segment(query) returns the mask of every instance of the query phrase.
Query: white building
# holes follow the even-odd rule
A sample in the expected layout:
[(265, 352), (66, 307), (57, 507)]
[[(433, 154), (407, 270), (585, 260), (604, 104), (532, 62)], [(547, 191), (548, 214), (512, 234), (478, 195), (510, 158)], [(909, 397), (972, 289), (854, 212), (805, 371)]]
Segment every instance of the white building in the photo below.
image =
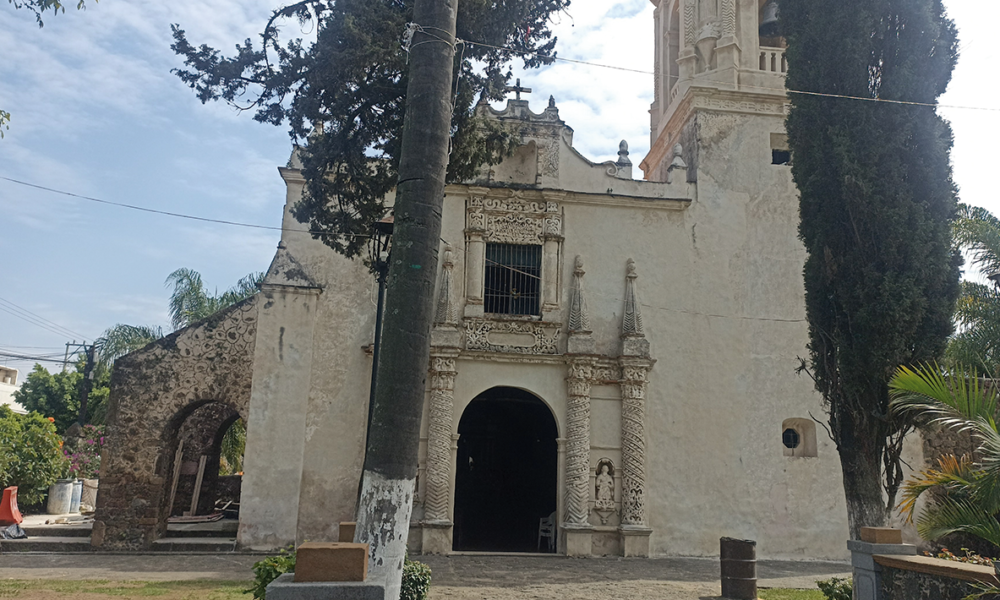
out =
[(13, 399), (13, 394), (18, 390), (18, 370), (11, 367), (0, 366), (0, 405), (7, 405), (15, 412), (25, 415), (27, 411)]

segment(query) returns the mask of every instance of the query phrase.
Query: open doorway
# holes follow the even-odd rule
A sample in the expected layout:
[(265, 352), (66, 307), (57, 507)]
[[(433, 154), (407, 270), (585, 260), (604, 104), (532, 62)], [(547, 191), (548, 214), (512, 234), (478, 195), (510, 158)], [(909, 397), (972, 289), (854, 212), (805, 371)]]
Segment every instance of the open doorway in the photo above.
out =
[(454, 551), (489, 551), (524, 552), (549, 551), (548, 539), (538, 540), (540, 520), (555, 515), (557, 488), (557, 425), (549, 408), (533, 394), (514, 388), (498, 387), (484, 392), (472, 401), (465, 410), (460, 422), (456, 472)]

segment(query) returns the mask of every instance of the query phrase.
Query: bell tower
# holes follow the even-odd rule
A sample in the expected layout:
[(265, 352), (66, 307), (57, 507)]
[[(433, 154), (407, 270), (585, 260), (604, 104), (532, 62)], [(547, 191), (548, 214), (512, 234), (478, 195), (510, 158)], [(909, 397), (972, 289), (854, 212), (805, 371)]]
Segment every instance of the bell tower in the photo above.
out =
[[(786, 70), (783, 39), (777, 36), (778, 0), (651, 0), (656, 7), (654, 12), (655, 50), (655, 84), (654, 101), (651, 107), (651, 152), (640, 165), (649, 180), (664, 181), (674, 146), (680, 142), (685, 149), (684, 159), (690, 164), (697, 164), (697, 158), (689, 154), (698, 151), (683, 140), (683, 129), (698, 108), (711, 106), (723, 109), (742, 106), (745, 111), (784, 115), (784, 77)], [(688, 174), (696, 178), (696, 169)]]

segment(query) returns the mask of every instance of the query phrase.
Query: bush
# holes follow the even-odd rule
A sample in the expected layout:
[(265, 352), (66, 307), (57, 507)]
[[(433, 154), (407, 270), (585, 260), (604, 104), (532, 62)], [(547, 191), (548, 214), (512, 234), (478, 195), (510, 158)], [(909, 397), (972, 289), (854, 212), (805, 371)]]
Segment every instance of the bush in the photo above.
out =
[(255, 575), (253, 587), (243, 592), (252, 593), (255, 600), (264, 600), (267, 585), (284, 573), (295, 571), (296, 556), (291, 545), (288, 549), (282, 549), (278, 555), (266, 557), (253, 565), (252, 569)]
[(96, 426), (88, 424), (82, 428), (81, 436), (73, 442), (75, 448), (69, 448), (69, 440), (63, 448), (63, 452), (70, 463), (69, 476), (75, 478), (90, 479), (98, 477), (100, 469), (101, 452), (105, 439), (103, 426)]
[(41, 504), (45, 497), (48, 487), (67, 472), (68, 461), (61, 451), (62, 442), (51, 419), (34, 412), (24, 415), (15, 414), (8, 406), (0, 406), (0, 488), (17, 485), (19, 503), (28, 506)]
[(416, 561), (412, 561), (407, 558), (404, 565), (400, 597), (400, 600), (426, 600), (428, 596), (431, 580), (431, 568), (425, 564)]
[(851, 580), (838, 578), (835, 577), (828, 580), (816, 582), (821, 591), (828, 600), (852, 600), (853, 596), (853, 588)]
[[(253, 594), (255, 600), (265, 600), (266, 586), (283, 573), (294, 572), (295, 568), (296, 557), (291, 547), (280, 551), (278, 555), (267, 557), (255, 563), (252, 569), (255, 575), (254, 586), (244, 592)], [(412, 561), (407, 557), (404, 563), (400, 600), (427, 600), (431, 579), (431, 569), (425, 564), (416, 561)]]

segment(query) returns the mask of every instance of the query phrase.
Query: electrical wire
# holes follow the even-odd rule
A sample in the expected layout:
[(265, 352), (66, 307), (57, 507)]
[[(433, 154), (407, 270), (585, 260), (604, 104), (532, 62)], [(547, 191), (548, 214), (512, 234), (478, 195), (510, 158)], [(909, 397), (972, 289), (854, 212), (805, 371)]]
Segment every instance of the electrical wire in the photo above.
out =
[(34, 356), (0, 352), (0, 358), (5, 358), (28, 362), (32, 361), (41, 362), (59, 363), (60, 364), (64, 363), (64, 359), (47, 358)]
[(60, 325), (39, 315), (4, 298), (0, 297), (0, 304), (4, 304), (16, 310), (21, 313), (28, 315), (32, 318), (50, 326), (63, 331), (63, 335), (68, 334), (68, 337), (79, 336), (86, 339), (88, 337)]
[(367, 238), (371, 236), (362, 234), (337, 233), (297, 229), (238, 222), (160, 210), (86, 196), (23, 181), (0, 175), (0, 179), (13, 183), (49, 192), (97, 203), (144, 212), (186, 219), (249, 228), (296, 233), (306, 233), (317, 236), (335, 235), (358, 238)]

